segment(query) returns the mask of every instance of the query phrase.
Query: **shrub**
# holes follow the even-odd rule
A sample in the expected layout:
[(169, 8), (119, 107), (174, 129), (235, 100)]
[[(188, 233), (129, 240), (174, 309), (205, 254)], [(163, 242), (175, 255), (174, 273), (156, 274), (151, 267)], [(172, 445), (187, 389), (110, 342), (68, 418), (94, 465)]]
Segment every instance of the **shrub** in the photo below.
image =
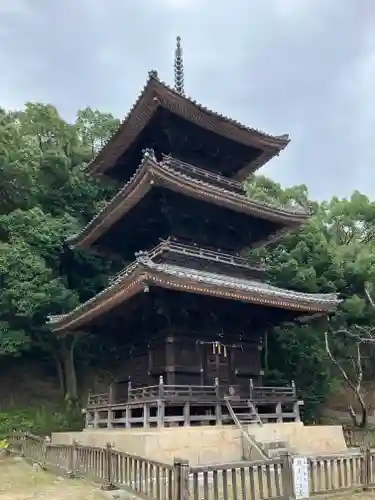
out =
[(13, 409), (8, 411), (0, 412), (0, 436), (5, 437), (14, 432), (29, 432), (37, 435), (44, 436), (49, 435), (53, 432), (64, 431), (80, 431), (84, 427), (82, 414), (79, 409), (65, 408), (48, 408)]

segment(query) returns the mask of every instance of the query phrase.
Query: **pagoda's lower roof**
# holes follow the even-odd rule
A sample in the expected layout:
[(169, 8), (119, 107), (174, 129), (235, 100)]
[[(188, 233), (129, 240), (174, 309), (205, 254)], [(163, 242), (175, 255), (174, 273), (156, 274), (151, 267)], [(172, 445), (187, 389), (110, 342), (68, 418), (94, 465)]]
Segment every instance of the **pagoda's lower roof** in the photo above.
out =
[(71, 238), (70, 242), (73, 247), (87, 249), (92, 245), (133, 208), (154, 188), (159, 187), (199, 200), (228, 209), (233, 212), (244, 214), (262, 220), (268, 221), (278, 228), (274, 233), (265, 237), (269, 240), (277, 238), (287, 230), (298, 227), (309, 218), (309, 214), (303, 209), (299, 207), (294, 209), (272, 205), (250, 199), (239, 183), (211, 173), (168, 157), (157, 163), (152, 151), (146, 151), (142, 162), (138, 169), (131, 179), (89, 223), (80, 233)]
[(172, 290), (212, 296), (282, 309), (292, 310), (309, 315), (334, 311), (340, 302), (337, 294), (311, 294), (293, 291), (276, 287), (256, 280), (236, 278), (228, 275), (203, 271), (165, 263), (156, 263), (146, 255), (140, 255), (134, 263), (129, 266), (104, 290), (69, 313), (49, 317), (49, 323), (53, 331), (60, 332), (82, 328), (94, 319), (104, 314), (137, 294), (149, 291), (149, 287), (159, 287)]

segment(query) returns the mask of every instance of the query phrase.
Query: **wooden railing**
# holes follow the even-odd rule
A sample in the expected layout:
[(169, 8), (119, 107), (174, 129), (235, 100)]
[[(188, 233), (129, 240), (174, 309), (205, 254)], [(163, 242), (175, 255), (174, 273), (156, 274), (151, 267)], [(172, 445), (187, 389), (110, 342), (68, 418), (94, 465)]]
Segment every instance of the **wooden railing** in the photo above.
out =
[(296, 392), (295, 387), (291, 386), (292, 387), (252, 387), (250, 391), (250, 399), (255, 400), (270, 400), (279, 399), (296, 398)]
[(131, 402), (139, 400), (146, 401), (152, 399), (156, 399), (162, 396), (162, 390), (159, 385), (147, 386), (136, 388), (132, 388), (129, 383), (128, 396), (128, 401)]
[[(190, 497), (194, 499), (215, 500), (222, 498), (260, 500), (295, 499), (293, 479), (292, 457), (287, 455), (279, 459), (256, 462), (245, 462), (224, 464), (217, 466), (194, 467), (190, 469)], [(374, 466), (375, 455), (366, 452), (361, 454), (314, 457), (308, 457), (309, 485), (309, 496), (322, 495), (372, 487), (375, 481)]]
[(200, 179), (216, 186), (221, 187), (228, 190), (236, 192), (243, 195), (247, 195), (243, 184), (237, 181), (223, 176), (219, 174), (213, 173), (201, 168), (181, 161), (168, 156), (163, 157), (163, 164), (169, 166), (175, 170), (185, 173), (189, 174), (198, 179)]
[(70, 477), (87, 477), (108, 486), (108, 488), (124, 488), (134, 492), (141, 496), (157, 500), (172, 500), (174, 493), (175, 478), (179, 471), (179, 462), (177, 461), (172, 465), (165, 464), (133, 455), (113, 449), (109, 443), (106, 448), (83, 446), (76, 442), (71, 445), (57, 445), (51, 444), (46, 440), (27, 434), (20, 438), (10, 437), (12, 453), (17, 453), (26, 458), (40, 464), (46, 469), (65, 474)]
[[(189, 257), (198, 258), (208, 261), (231, 265), (235, 267), (260, 272), (265, 272), (266, 268), (264, 263), (260, 262), (256, 264), (250, 265), (247, 259), (238, 255), (234, 255), (223, 252), (208, 249), (194, 246), (183, 243), (177, 239), (168, 238), (152, 249), (147, 251), (141, 251), (136, 254), (136, 257), (143, 256), (152, 260), (159, 256), (165, 252), (168, 251)], [(137, 264), (137, 260), (128, 265), (117, 274), (110, 279), (110, 283), (112, 284), (131, 273), (135, 268)]]
[(88, 398), (88, 404), (91, 406), (104, 406), (109, 404), (110, 403), (109, 398), (109, 393), (95, 394), (93, 394), (89, 393)]
[[(217, 262), (224, 264), (228, 264), (246, 269), (251, 269), (261, 271), (265, 271), (266, 268), (264, 264), (260, 262), (256, 265), (250, 265), (247, 259), (238, 255), (234, 255), (208, 249), (185, 244), (177, 240), (170, 239), (165, 244), (168, 250), (173, 252), (192, 257), (198, 257), (202, 259)], [(154, 254), (151, 258), (155, 257)]]
[[(10, 437), (11, 451), (40, 464), (47, 469), (73, 477), (87, 477), (111, 488), (123, 488), (141, 497), (153, 500), (216, 500), (220, 499), (283, 500), (296, 498), (293, 480), (293, 457), (287, 454), (277, 459), (253, 462), (243, 462), (191, 467), (188, 461), (179, 459), (172, 464), (166, 464), (129, 454), (115, 449), (109, 444), (104, 448), (83, 446), (76, 442), (70, 445), (54, 445), (43, 439), (30, 435)], [(362, 452), (341, 455), (308, 457), (308, 484), (310, 496), (355, 490), (363, 490), (375, 487), (375, 454), (368, 449)]]
[[(145, 386), (141, 387), (132, 387), (131, 382), (128, 382), (127, 398), (127, 402), (131, 403), (138, 402), (146, 402), (154, 400), (175, 401), (191, 401), (214, 402), (222, 399), (226, 396), (230, 396), (227, 386), (220, 386), (218, 380), (215, 385), (210, 386), (192, 385), (165, 385), (162, 377), (160, 377), (158, 385)], [(296, 399), (296, 389), (293, 382), (290, 387), (280, 387), (254, 386), (250, 379), (248, 389), (242, 386), (232, 385), (233, 398), (249, 399), (253, 401), (268, 401), (273, 402), (279, 400), (289, 400)], [(88, 403), (87, 408), (112, 405), (118, 403), (125, 403), (124, 398), (117, 402), (116, 395), (110, 393), (104, 394), (89, 394)]]

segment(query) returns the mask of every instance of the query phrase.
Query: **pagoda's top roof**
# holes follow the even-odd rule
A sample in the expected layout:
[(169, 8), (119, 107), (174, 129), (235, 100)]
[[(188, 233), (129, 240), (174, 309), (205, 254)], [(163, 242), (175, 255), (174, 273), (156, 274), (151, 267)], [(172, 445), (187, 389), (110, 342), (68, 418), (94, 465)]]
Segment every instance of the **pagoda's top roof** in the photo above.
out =
[(149, 255), (140, 255), (134, 263), (125, 268), (109, 286), (101, 292), (69, 313), (55, 316), (49, 316), (49, 320), (52, 330), (56, 332), (79, 328), (110, 310), (131, 297), (142, 292), (147, 292), (151, 286), (198, 294), (209, 295), (267, 306), (304, 312), (308, 315), (318, 313), (327, 313), (333, 311), (340, 302), (337, 294), (310, 294), (283, 289), (259, 281), (234, 277), (170, 264), (154, 262)]
[(143, 160), (133, 176), (97, 215), (92, 219), (80, 233), (71, 238), (70, 243), (74, 248), (88, 248), (103, 234), (142, 199), (153, 186), (161, 186), (174, 191), (184, 193), (191, 197), (207, 201), (214, 204), (224, 206), (232, 210), (279, 223), (285, 230), (300, 226), (309, 218), (310, 214), (302, 207), (290, 208), (275, 206), (262, 202), (249, 199), (243, 187), (237, 182), (218, 175), (203, 171), (203, 170), (167, 157), (162, 162), (157, 162), (151, 150), (145, 152)]
[(147, 82), (137, 100), (117, 130), (88, 166), (90, 172), (99, 174), (105, 172), (113, 167), (120, 156), (133, 142), (150, 121), (160, 107), (164, 108), (177, 115), (208, 130), (216, 133), (243, 145), (259, 149), (264, 152), (256, 159), (237, 173), (235, 177), (242, 179), (262, 166), (286, 147), (290, 140), (288, 135), (274, 136), (246, 126), (221, 114), (212, 111), (191, 98), (175, 90), (159, 79), (155, 71), (151, 71)]

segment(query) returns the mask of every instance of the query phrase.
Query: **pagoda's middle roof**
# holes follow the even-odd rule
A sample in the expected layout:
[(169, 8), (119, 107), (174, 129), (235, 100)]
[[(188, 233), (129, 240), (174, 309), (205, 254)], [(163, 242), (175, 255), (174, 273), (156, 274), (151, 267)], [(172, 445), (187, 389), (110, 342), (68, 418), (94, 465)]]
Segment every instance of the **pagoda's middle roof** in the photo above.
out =
[(272, 307), (293, 310), (309, 315), (317, 313), (327, 313), (336, 309), (340, 302), (337, 294), (314, 294), (298, 292), (280, 288), (260, 281), (235, 277), (219, 273), (193, 269), (178, 265), (156, 262), (148, 255), (143, 254), (138, 257), (136, 261), (128, 266), (112, 281), (111, 285), (98, 294), (69, 313), (50, 317), (49, 322), (53, 330), (57, 332), (81, 327), (91, 321), (114, 308), (126, 300), (142, 292), (147, 291), (150, 286), (160, 287), (180, 291), (213, 296)]
[(249, 199), (243, 187), (240, 183), (184, 163), (169, 157), (159, 162), (155, 159), (152, 150), (147, 150), (144, 155), (142, 162), (132, 177), (109, 202), (84, 228), (80, 233), (71, 238), (70, 243), (73, 247), (87, 249), (96, 241), (114, 224), (135, 206), (154, 186), (158, 186), (224, 207), (234, 211), (244, 213), (262, 219), (278, 223), (286, 229), (292, 229), (299, 226), (307, 220), (310, 214), (304, 209), (299, 207), (293, 209), (269, 204)]
[(137, 100), (116, 132), (89, 165), (89, 170), (93, 173), (103, 173), (112, 168), (121, 155), (133, 142), (150, 121), (160, 107), (166, 109), (179, 116), (208, 130), (246, 146), (259, 149), (262, 153), (259, 157), (236, 174), (237, 178), (242, 179), (258, 169), (288, 145), (289, 141), (289, 135), (270, 135), (253, 128), (248, 127), (219, 113), (215, 113), (191, 98), (178, 92), (160, 80), (155, 72), (150, 72), (148, 80)]

